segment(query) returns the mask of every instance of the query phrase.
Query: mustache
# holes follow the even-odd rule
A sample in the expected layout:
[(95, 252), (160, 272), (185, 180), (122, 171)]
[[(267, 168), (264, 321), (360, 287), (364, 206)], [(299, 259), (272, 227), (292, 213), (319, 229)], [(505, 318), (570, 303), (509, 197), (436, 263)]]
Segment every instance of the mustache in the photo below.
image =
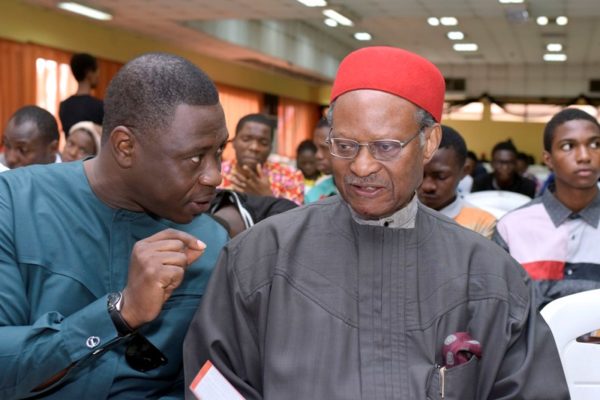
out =
[(344, 178), (344, 183), (348, 185), (365, 186), (387, 187), (388, 186), (387, 182), (381, 182), (376, 175), (370, 175), (366, 177), (359, 177), (352, 175), (346, 175)]

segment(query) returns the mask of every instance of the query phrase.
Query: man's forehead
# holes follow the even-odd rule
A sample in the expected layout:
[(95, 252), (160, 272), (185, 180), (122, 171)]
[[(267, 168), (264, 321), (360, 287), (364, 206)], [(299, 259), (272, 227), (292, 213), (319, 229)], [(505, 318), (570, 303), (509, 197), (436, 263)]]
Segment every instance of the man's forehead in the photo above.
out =
[(23, 121), (17, 124), (13, 119), (8, 124), (6, 129), (4, 133), (4, 137), (12, 141), (26, 142), (30, 142), (35, 140), (40, 137), (38, 128), (37, 124), (33, 121), (29, 120)]

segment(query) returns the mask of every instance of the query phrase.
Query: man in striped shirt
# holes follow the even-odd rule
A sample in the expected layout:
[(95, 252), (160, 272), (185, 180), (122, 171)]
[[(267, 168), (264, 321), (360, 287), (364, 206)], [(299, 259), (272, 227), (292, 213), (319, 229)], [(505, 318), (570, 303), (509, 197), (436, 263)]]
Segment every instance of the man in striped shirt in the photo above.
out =
[(554, 172), (555, 181), (544, 194), (524, 206), (505, 215), (497, 224), (494, 240), (506, 249), (527, 271), (537, 285), (537, 303), (540, 308), (553, 299), (574, 293), (600, 287), (600, 231), (599, 227), (600, 213), (600, 195), (597, 183), (600, 176), (600, 126), (594, 117), (578, 109), (568, 108), (555, 115), (544, 128), (544, 162)]

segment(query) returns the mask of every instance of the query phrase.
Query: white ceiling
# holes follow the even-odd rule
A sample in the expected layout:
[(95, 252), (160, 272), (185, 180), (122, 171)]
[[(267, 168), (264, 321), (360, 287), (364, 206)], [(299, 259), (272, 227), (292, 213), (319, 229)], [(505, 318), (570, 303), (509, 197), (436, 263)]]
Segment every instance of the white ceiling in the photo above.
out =
[[(330, 5), (355, 18), (355, 26), (351, 28), (329, 28), (323, 24), (322, 9), (306, 7), (294, 0), (86, 0), (85, 4), (109, 11), (115, 16), (108, 24), (170, 42), (179, 46), (235, 62), (252, 60), (254, 64), (314, 80), (330, 81), (341, 58), (350, 51), (365, 45), (392, 45), (415, 51), (437, 64), (446, 76), (467, 78), (467, 94), (487, 93), (500, 96), (574, 96), (581, 93), (588, 94), (588, 79), (600, 78), (600, 0), (526, 0), (524, 5), (504, 5), (495, 0), (347, 0), (329, 1)], [(455, 52), (445, 33), (456, 28), (466, 34), (465, 41), (478, 43), (479, 51), (469, 54)], [(569, 59), (565, 64), (550, 64), (542, 61), (546, 43), (561, 42)], [(429, 16), (455, 16), (459, 22), (458, 27), (430, 27), (426, 21)], [(542, 14), (552, 18), (563, 14), (569, 18), (568, 26), (538, 26), (534, 19)], [(522, 22), (510, 22), (507, 15), (524, 9), (528, 10), (529, 20)], [(351, 35), (357, 31), (368, 31), (373, 37), (372, 42), (357, 42)], [(56, 0), (27, 0), (27, 2), (55, 9)]]

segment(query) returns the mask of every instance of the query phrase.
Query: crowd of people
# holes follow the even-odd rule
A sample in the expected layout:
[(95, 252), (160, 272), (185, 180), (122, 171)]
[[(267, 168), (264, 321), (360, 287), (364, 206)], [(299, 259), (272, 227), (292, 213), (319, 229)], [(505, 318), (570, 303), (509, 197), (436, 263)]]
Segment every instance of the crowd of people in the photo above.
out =
[[(131, 60), (113, 77), (103, 101), (92, 96), (99, 71), (94, 56), (75, 54), (70, 65), (78, 84), (77, 92), (60, 104), (59, 119), (37, 105), (17, 109), (4, 128), (2, 163), (7, 171), (0, 173), (0, 308), (0, 398), (193, 398), (207, 362), (245, 399), (568, 399), (568, 390), (553, 336), (538, 311), (555, 298), (600, 287), (600, 226), (600, 124), (592, 115), (568, 107), (550, 119), (543, 134), (543, 160), (553, 174), (545, 183), (528, 170), (532, 158), (518, 151), (510, 139), (494, 145), (488, 169), (478, 160), (458, 131), (441, 123), (445, 86), (441, 72), (423, 57), (396, 47), (365, 47), (343, 58), (334, 81), (328, 115), (317, 122), (311, 139), (298, 144), (296, 166), (270, 160), (277, 123), (266, 114), (249, 114), (240, 119), (234, 132), (228, 133), (216, 86), (201, 69), (179, 56), (153, 52)], [(491, 190), (511, 191), (530, 197), (531, 201), (499, 218), (467, 201), (466, 194)], [(236, 156), (226, 161), (220, 157), (229, 142)], [(67, 141), (59, 151), (59, 128)]]

